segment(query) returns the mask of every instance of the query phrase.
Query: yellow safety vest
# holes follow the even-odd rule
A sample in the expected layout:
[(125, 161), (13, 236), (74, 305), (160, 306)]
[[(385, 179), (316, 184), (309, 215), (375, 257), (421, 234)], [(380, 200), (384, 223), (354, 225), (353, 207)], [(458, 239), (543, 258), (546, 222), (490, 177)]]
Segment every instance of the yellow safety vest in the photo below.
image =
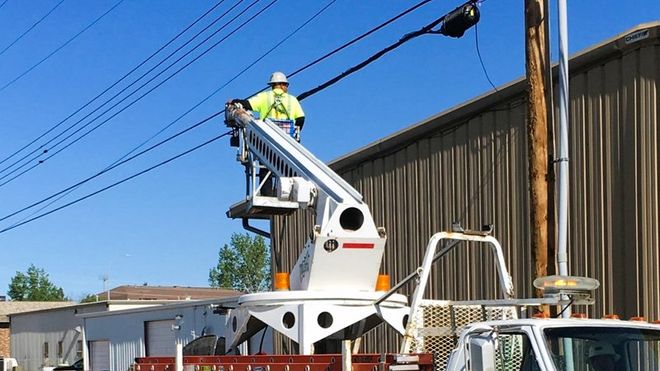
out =
[(304, 117), (304, 113), (300, 104), (296, 97), (287, 93), (280, 89), (276, 88), (269, 91), (262, 92), (248, 99), (248, 100), (254, 111), (259, 113), (259, 118), (262, 119), (269, 118), (281, 120), (296, 120), (297, 118)]

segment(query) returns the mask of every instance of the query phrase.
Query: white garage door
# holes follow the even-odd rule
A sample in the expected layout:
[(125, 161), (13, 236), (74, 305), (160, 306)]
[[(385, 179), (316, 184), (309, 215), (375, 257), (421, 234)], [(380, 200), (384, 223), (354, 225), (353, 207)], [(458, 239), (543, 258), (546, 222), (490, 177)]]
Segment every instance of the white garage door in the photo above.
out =
[(173, 320), (163, 320), (161, 321), (152, 321), (146, 322), (146, 350), (147, 356), (174, 356), (176, 351), (175, 334), (171, 327), (175, 324)]
[(90, 341), (91, 360), (91, 364), (90, 366), (92, 371), (106, 371), (110, 370), (110, 345), (109, 341)]

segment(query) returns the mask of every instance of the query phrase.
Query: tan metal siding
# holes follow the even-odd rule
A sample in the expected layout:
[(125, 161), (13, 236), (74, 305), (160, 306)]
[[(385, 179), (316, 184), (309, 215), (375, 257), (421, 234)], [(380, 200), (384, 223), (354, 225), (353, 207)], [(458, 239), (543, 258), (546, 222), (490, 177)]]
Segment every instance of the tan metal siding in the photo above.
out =
[[(571, 59), (569, 151), (570, 155), (569, 248), (570, 273), (598, 278), (602, 285), (593, 308), (579, 308), (595, 316), (615, 312), (625, 317), (642, 315), (650, 319), (660, 319), (660, 228), (658, 176), (660, 135), (657, 123), (660, 98), (657, 91), (660, 72), (658, 31), (660, 24), (646, 25), (651, 30), (649, 39), (627, 46), (621, 36)], [(528, 203), (525, 84), (519, 80), (495, 93), (486, 95), (400, 132), (335, 161), (331, 165), (363, 194), (372, 211), (376, 223), (386, 227), (388, 235), (383, 270), (391, 275), (393, 283), (413, 272), (420, 263), (427, 241), (433, 233), (449, 229), (453, 221), (458, 220), (464, 227), (475, 228), (487, 223), (495, 224), (494, 235), (501, 241), (519, 298), (532, 296), (533, 269), (529, 244), (529, 207)], [(471, 248), (453, 252), (434, 269), (428, 291), (431, 297), (446, 299), (496, 298), (497, 286), (493, 260), (486, 251)], [(290, 270), (311, 227), (311, 218), (304, 222), (300, 215), (274, 219), (272, 228), (274, 249), (282, 249), (285, 262), (279, 269)], [(364, 350), (375, 351), (374, 343), (386, 342), (390, 351), (397, 350), (398, 336), (380, 327), (366, 337)]]

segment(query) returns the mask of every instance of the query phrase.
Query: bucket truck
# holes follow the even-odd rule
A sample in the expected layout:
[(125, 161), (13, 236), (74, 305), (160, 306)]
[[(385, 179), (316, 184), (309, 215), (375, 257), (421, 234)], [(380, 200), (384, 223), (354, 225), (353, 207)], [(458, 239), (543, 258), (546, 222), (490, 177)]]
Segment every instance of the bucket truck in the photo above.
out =
[[(249, 220), (287, 214), (301, 208), (312, 209), (315, 218), (312, 232), (290, 274), (290, 285), (283, 290), (241, 295), (236, 306), (226, 311), (228, 351), (235, 351), (238, 345), (268, 325), (298, 344), (300, 355), (210, 355), (202, 357), (183, 357), (184, 368), (240, 371), (265, 370), (274, 371), (425, 370), (477, 371), (498, 370), (588, 371), (595, 370), (660, 370), (660, 325), (637, 318), (633, 320), (572, 318), (568, 319), (535, 318), (531, 309), (543, 305), (566, 306), (593, 303), (593, 292), (599, 285), (598, 281), (582, 277), (554, 276), (537, 279), (534, 284), (545, 293), (544, 298), (516, 299), (500, 243), (487, 230), (471, 231), (454, 225), (451, 231), (438, 233), (431, 237), (419, 268), (387, 292), (375, 290), (387, 236), (385, 230), (376, 226), (369, 210), (359, 193), (338, 175), (268, 119), (259, 121), (237, 103), (226, 106), (226, 124), (234, 130), (233, 143), (238, 146), (237, 160), (246, 168), (246, 197), (229, 208), (228, 217), (242, 218), (247, 229), (258, 230), (249, 225)], [(463, 301), (431, 300), (423, 298), (433, 264), (454, 248), (488, 248), (496, 265), (500, 299)], [(350, 342), (381, 323), (387, 323), (403, 336), (399, 354), (351, 354)], [(133, 369), (149, 371), (171, 370), (175, 358), (137, 358)], [(343, 340), (342, 355), (314, 355), (314, 343), (323, 339)], [(410, 280), (417, 280), (417, 286), (410, 299), (395, 292)], [(267, 189), (270, 177), (275, 177), (276, 193)], [(608, 361), (610, 368), (596, 368)]]

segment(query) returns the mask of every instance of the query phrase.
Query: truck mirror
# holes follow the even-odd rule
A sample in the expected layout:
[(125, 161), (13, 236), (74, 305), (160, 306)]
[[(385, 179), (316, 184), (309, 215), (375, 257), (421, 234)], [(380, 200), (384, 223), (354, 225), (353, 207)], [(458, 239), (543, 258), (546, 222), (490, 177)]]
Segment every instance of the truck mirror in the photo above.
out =
[(495, 338), (490, 335), (478, 335), (470, 338), (469, 341), (469, 365), (468, 370), (492, 371), (496, 371), (495, 362)]

